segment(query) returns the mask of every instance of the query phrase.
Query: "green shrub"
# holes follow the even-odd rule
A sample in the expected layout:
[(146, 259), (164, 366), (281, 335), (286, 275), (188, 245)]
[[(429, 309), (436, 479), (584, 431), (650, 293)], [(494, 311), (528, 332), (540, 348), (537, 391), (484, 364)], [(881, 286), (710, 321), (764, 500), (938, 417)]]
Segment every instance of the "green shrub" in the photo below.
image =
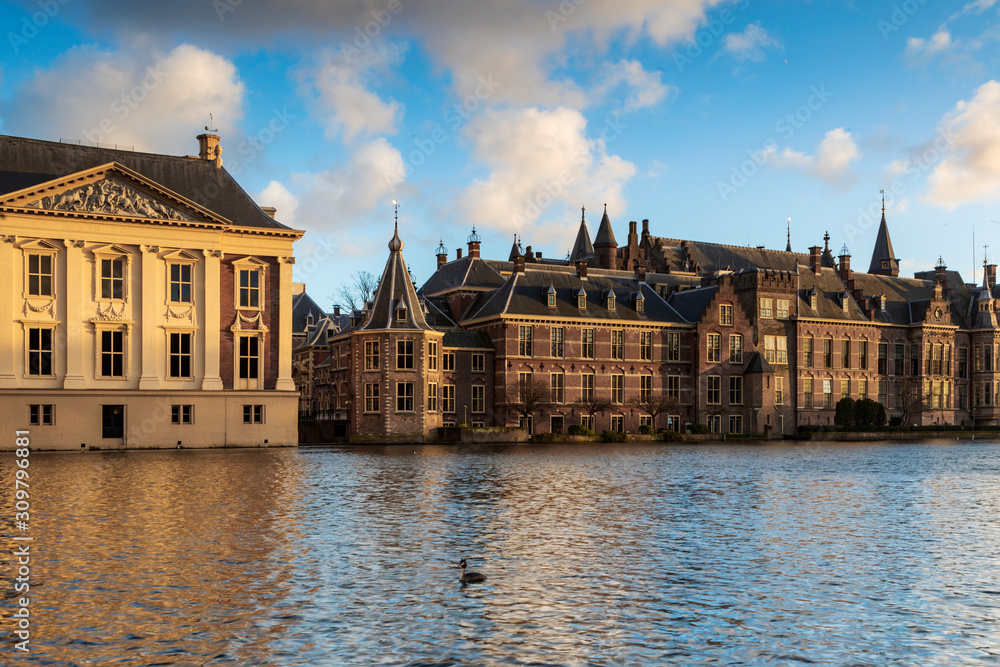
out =
[(594, 436), (594, 431), (582, 425), (576, 424), (569, 426), (568, 431), (567, 431), (569, 435), (578, 436)]
[(868, 398), (857, 401), (855, 408), (855, 425), (860, 428), (878, 428), (884, 426), (886, 422), (886, 413), (885, 408), (882, 404)]
[(654, 432), (652, 427), (646, 424), (639, 426), (638, 433), (642, 435), (652, 435)]
[(709, 427), (705, 424), (697, 423), (691, 425), (691, 433), (696, 434), (706, 434), (710, 432)]
[(627, 441), (627, 436), (624, 432), (616, 431), (610, 431), (606, 430), (601, 433), (600, 438), (601, 442), (616, 443), (622, 443)]
[(834, 421), (837, 426), (849, 427), (853, 425), (855, 421), (856, 402), (851, 397), (846, 397), (837, 402), (836, 407), (836, 412)]
[(890, 427), (899, 427), (903, 426), (903, 420), (901, 416), (895, 416), (890, 419), (889, 424)]
[(672, 430), (666, 430), (661, 433), (664, 442), (678, 442), (682, 440), (682, 438), (680, 434)]
[(561, 435), (554, 433), (547, 432), (545, 433), (539, 433), (534, 436), (534, 441), (538, 443), (552, 443), (561, 441)]

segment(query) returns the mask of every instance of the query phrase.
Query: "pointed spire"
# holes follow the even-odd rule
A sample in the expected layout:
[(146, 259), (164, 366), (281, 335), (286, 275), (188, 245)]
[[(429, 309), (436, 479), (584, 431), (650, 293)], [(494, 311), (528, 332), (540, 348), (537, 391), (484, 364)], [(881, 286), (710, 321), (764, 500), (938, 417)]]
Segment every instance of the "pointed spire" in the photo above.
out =
[(394, 234), (388, 245), (388, 247), (391, 252), (400, 252), (403, 248), (403, 243), (398, 234), (398, 202), (394, 199), (393, 202), (395, 213)]
[(885, 213), (884, 190), (882, 190), (882, 217), (876, 240), (868, 273), (881, 275), (898, 276), (899, 272), (899, 260), (895, 258), (888, 229)]
[(511, 250), (509, 256), (508, 261), (514, 262), (517, 257), (522, 256), (520, 245), (516, 233), (513, 237), (513, 242)]
[(600, 246), (612, 246), (617, 248), (617, 242), (614, 236), (613, 232), (607, 211), (607, 205), (605, 204), (604, 213), (596, 236), (593, 243), (595, 247)]
[(586, 223), (585, 216), (585, 208), (581, 207), (581, 223), (570, 257), (570, 262), (574, 263), (578, 261), (592, 259), (594, 255), (594, 250)]
[(787, 235), (786, 252), (792, 252), (792, 249), (790, 241), (790, 222), (791, 218), (788, 216), (787, 223)]

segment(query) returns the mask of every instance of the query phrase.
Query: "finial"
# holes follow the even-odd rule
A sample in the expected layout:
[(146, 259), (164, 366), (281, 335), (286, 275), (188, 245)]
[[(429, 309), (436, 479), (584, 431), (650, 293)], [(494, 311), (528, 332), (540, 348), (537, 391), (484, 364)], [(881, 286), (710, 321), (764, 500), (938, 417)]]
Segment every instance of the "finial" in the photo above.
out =
[(791, 249), (790, 236), (790, 225), (791, 217), (787, 217), (787, 235), (786, 252), (791, 252), (792, 248)]
[(395, 227), (398, 231), (398, 201), (394, 199), (393, 201), (395, 218)]
[(581, 221), (583, 222), (585, 219), (585, 206), (582, 206), (581, 209)]
[(984, 251), (984, 257), (983, 262), (985, 267), (987, 264), (987, 253), (988, 245), (984, 243), (983, 247)]
[(205, 126), (205, 130), (209, 132), (214, 134), (218, 132), (219, 129), (211, 127), (214, 125), (214, 117), (212, 113), (210, 113), (210, 124), (207, 126)]
[(829, 245), (828, 245), (830, 237), (828, 231), (824, 233), (824, 251), (829, 251)]
[(880, 192), (882, 199), (882, 210), (883, 216), (884, 218), (885, 210), (885, 201), (884, 190), (883, 188)]
[(481, 236), (476, 233), (475, 226), (473, 226), (472, 231), (470, 235), (467, 240), (468, 243), (481, 243)]
[(844, 256), (850, 256), (850, 252), (846, 244), (844, 244), (841, 249), (840, 254), (839, 256), (843, 257)]
[(606, 216), (607, 210), (607, 203), (604, 203), (604, 212)]
[(946, 264), (943, 260), (943, 256), (939, 255), (939, 257), (938, 261), (935, 265), (935, 268), (946, 268)]

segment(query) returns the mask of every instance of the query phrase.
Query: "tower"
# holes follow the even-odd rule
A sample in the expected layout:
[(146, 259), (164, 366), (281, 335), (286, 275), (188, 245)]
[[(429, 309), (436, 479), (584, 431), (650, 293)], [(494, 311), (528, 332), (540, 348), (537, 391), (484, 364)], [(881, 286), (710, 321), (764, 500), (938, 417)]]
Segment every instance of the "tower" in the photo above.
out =
[(885, 211), (884, 190), (882, 190), (882, 216), (868, 272), (870, 274), (884, 275), (896, 277), (899, 273), (899, 260), (895, 258), (886, 220)]
[(597, 235), (593, 243), (595, 264), (596, 268), (611, 269), (617, 269), (617, 249), (618, 245), (613, 233), (605, 204), (604, 212)]

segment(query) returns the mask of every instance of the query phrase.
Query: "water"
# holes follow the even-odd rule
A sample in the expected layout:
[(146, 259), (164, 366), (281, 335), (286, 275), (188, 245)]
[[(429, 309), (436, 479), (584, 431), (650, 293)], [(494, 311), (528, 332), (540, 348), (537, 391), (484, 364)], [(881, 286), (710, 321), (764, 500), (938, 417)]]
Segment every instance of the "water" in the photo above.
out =
[[(6, 665), (588, 665), (728, 664), (927, 665), (1000, 664), (1000, 444), (973, 443), (944, 445), (605, 446), (379, 447), (279, 450), (32, 454), (32, 652), (14, 652), (6, 618), (0, 662)], [(8, 529), (12, 511), (12, 455), (6, 454), (0, 469), (0, 510)], [(460, 585), (454, 566), (462, 556), (490, 578), (484, 584)], [(3, 599), (10, 605), (14, 567), (4, 554)]]

